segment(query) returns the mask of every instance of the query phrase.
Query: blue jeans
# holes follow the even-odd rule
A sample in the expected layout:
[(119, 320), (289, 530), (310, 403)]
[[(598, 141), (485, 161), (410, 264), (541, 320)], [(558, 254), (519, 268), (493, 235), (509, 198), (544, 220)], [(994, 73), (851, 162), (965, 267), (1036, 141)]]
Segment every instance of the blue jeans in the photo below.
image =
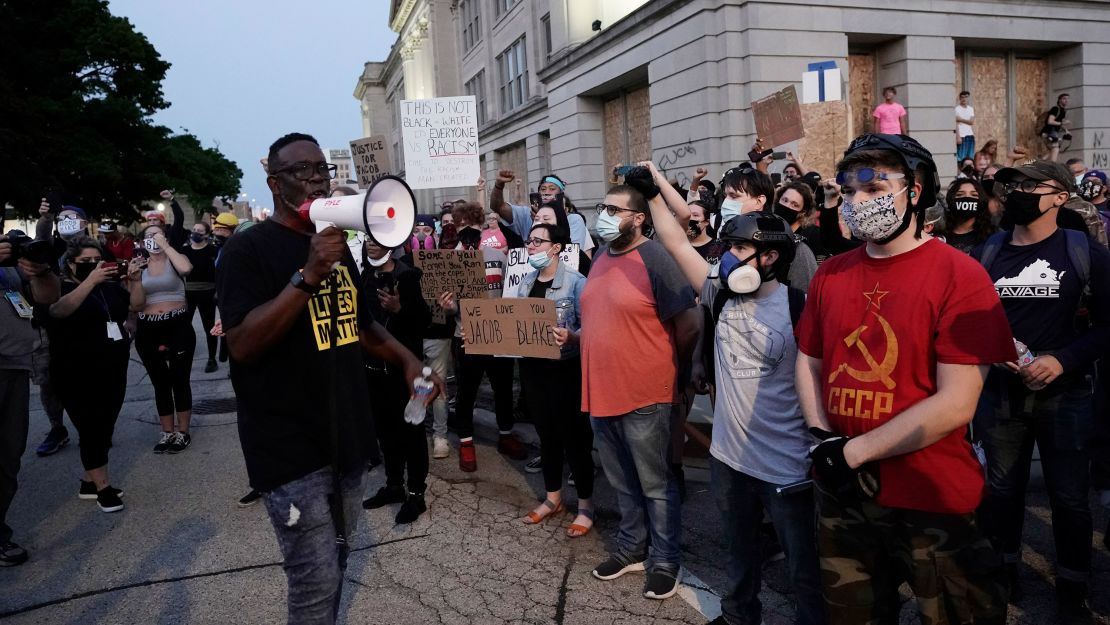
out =
[[(670, 422), (671, 404), (654, 404), (614, 417), (595, 417), (591, 419), (595, 442), (607, 480), (616, 491), (621, 518), (616, 539), (617, 546), (616, 557), (628, 563), (639, 562), (649, 557), (653, 569), (667, 571), (677, 576), (680, 566), (680, 503), (677, 481), (671, 469), (668, 454), (670, 438)], [(648, 551), (648, 531), (652, 535)]]
[(975, 434), (982, 440), (988, 463), (987, 494), (979, 509), (981, 526), (1009, 564), (1019, 562), (1025, 509), (1025, 494), (1034, 442), (1038, 447), (1052, 512), (1052, 526), (1058, 562), (1057, 573), (1060, 578), (1086, 582), (1091, 563), (1092, 517), (1089, 505), (1090, 468), (1089, 443), (1093, 421), (1093, 398), (1090, 378), (1055, 381), (1048, 389), (1037, 392), (1027, 389), (1016, 375), (993, 369), (984, 386), (975, 420)]
[(762, 606), (758, 596), (761, 585), (762, 556), (760, 550), (759, 536), (764, 510), (769, 513), (785, 555), (788, 575), (794, 588), (797, 602), (795, 624), (814, 625), (826, 623), (816, 542), (816, 514), (813, 488), (783, 496), (775, 492), (777, 485), (748, 476), (711, 457), (710, 462), (711, 488), (723, 521), (727, 551), (726, 564), (727, 585), (722, 593), (721, 608), (726, 620), (733, 625), (757, 625), (762, 622)]
[[(341, 559), (336, 541), (336, 530), (329, 502), (334, 491), (332, 471), (329, 466), (262, 494), (263, 498), (283, 556), (288, 586), (288, 624), (334, 624), (337, 616), (346, 561)], [(363, 495), (365, 470), (360, 468), (344, 475), (341, 484), (345, 523), (348, 542), (355, 531), (361, 512), (360, 502)]]
[(958, 146), (956, 159), (958, 164), (966, 159), (974, 158), (975, 150), (975, 139), (974, 135), (964, 137)]

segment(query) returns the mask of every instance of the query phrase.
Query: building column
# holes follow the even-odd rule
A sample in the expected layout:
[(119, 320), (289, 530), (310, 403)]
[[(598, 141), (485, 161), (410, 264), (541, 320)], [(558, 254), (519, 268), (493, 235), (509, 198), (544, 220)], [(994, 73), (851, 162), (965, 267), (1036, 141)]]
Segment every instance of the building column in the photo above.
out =
[(908, 132), (932, 153), (942, 179), (952, 179), (955, 175), (955, 121), (953, 108), (956, 104), (955, 73), (955, 46), (952, 37), (907, 36), (876, 49), (879, 101), (882, 89), (891, 85), (898, 90), (897, 100), (907, 109)]
[[(549, 168), (550, 164), (545, 162), (543, 151), (542, 138), (538, 133), (527, 136), (525, 142), (526, 158), (528, 173), (527, 178), (533, 189), (537, 187), (539, 182), (545, 174), (551, 173)], [(533, 190), (528, 188), (527, 193)]]
[(551, 131), (551, 168), (569, 184), (565, 194), (577, 203), (581, 198), (603, 198), (609, 184), (604, 172), (603, 130), (603, 104), (597, 98), (573, 97), (549, 108), (548, 117)]
[[(1110, 44), (1082, 43), (1065, 49), (1049, 57), (1050, 71), (1048, 101), (1043, 104), (1045, 110), (1054, 105), (1059, 94), (1068, 93), (1070, 97), (1067, 119), (1071, 121), (1070, 130), (1073, 136), (1069, 152), (1059, 154), (1061, 163), (1072, 157), (1081, 157), (1090, 169), (1110, 170), (1110, 105), (1105, 94), (1110, 93)], [(1043, 146), (1038, 146), (1038, 151), (1043, 151)]]

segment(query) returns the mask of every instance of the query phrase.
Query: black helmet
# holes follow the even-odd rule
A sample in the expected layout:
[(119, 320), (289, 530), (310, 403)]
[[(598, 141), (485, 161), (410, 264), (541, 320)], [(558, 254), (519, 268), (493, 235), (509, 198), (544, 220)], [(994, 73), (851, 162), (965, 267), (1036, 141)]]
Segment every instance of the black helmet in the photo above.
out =
[[(921, 195), (916, 204), (916, 208), (921, 211), (937, 202), (940, 185), (937, 167), (930, 152), (912, 137), (905, 135), (869, 133), (858, 136), (844, 152), (844, 158), (857, 151), (868, 150), (879, 150), (896, 152), (912, 175), (918, 178), (922, 188)], [(912, 186), (914, 180), (906, 180)]]
[(775, 250), (779, 253), (780, 261), (776, 265), (788, 266), (795, 256), (797, 239), (789, 224), (779, 216), (764, 212), (752, 212), (733, 217), (722, 226), (719, 235), (721, 241), (728, 244), (751, 242), (758, 251)]

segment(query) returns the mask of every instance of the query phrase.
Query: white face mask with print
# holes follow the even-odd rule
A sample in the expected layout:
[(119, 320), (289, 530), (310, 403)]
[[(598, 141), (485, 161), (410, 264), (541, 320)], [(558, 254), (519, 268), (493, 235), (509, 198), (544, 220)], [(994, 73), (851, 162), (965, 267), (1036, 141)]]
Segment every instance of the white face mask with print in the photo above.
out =
[(82, 219), (64, 219), (58, 223), (57, 228), (59, 235), (63, 237), (71, 237), (76, 235), (83, 231), (85, 225)]
[(844, 200), (841, 207), (841, 214), (845, 223), (856, 238), (869, 242), (881, 242), (885, 241), (895, 234), (902, 226), (904, 215), (899, 217), (895, 204), (895, 198), (909, 188), (905, 187), (899, 191), (857, 203)]

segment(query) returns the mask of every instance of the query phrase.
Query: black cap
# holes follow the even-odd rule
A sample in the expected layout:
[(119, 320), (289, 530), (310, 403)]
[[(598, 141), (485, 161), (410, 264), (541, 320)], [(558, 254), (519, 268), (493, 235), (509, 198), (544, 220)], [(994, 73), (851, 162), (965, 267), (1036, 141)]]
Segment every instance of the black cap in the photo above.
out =
[(1075, 178), (1064, 165), (1055, 161), (1037, 160), (1030, 160), (1018, 166), (1005, 168), (995, 173), (994, 180), (998, 183), (1007, 183), (1019, 176), (1033, 180), (1057, 182), (1064, 190), (1070, 193), (1076, 192)]

